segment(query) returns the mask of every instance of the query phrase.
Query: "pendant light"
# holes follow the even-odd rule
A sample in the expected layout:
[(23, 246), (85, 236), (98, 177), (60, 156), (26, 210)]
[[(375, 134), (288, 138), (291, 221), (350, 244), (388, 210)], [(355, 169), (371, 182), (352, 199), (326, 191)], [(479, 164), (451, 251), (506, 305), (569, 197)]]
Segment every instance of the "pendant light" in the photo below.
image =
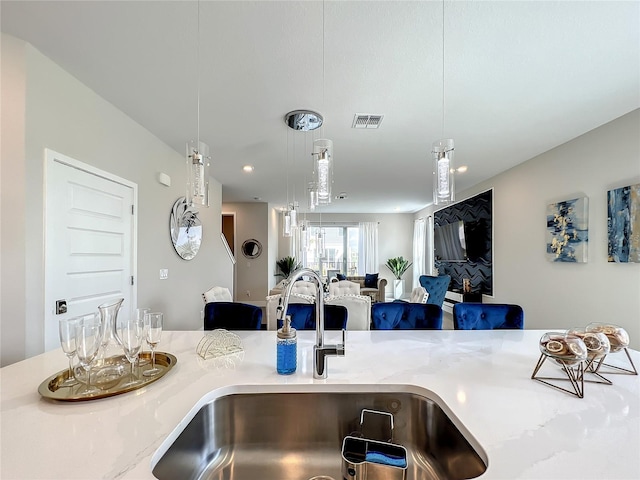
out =
[(326, 139), (319, 139), (314, 142), (314, 147), (313, 154), (315, 158), (316, 183), (317, 191), (317, 201), (318, 205), (331, 204), (331, 189), (333, 181), (333, 141)]
[(454, 176), (453, 174), (454, 170), (453, 162), (454, 156), (454, 143), (453, 139), (444, 139), (445, 109), (445, 0), (443, 0), (442, 5), (442, 139), (435, 141), (432, 146), (433, 166), (433, 201), (435, 205), (446, 204), (455, 201)]
[(292, 236), (292, 232), (291, 219), (290, 212), (288, 208), (283, 210), (283, 237), (290, 237)]
[(287, 148), (285, 165), (286, 187), (286, 195), (287, 195), (285, 208), (283, 210), (283, 214), (282, 223), (283, 229), (282, 233), (283, 237), (292, 237), (293, 233), (292, 222), (291, 210), (291, 206), (289, 202), (289, 155), (290, 151), (289, 144), (289, 132), (287, 129)]
[[(315, 200), (317, 205), (325, 205), (331, 203), (331, 191), (333, 180), (333, 143), (330, 139), (323, 138), (314, 141), (312, 155), (314, 159), (314, 166), (316, 195)], [(323, 0), (322, 9), (322, 101), (324, 107), (325, 101), (325, 2)], [(313, 195), (310, 193), (310, 201)]]
[(209, 169), (210, 163), (209, 146), (200, 140), (200, 3), (198, 0), (197, 5), (197, 70), (196, 74), (197, 78), (197, 135), (196, 140), (189, 141), (186, 145), (186, 156), (187, 178), (186, 201), (188, 206), (197, 205), (209, 207)]

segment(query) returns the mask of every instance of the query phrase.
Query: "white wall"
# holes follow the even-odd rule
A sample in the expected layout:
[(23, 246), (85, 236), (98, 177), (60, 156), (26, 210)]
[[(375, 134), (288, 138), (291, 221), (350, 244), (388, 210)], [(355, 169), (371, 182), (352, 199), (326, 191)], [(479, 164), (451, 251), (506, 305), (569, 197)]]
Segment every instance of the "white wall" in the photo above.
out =
[[(200, 312), (202, 308), (201, 293), (212, 285), (221, 283), (231, 275), (230, 263), (220, 239), (221, 223), (221, 185), (212, 179), (212, 207), (199, 209), (204, 231), (203, 243), (197, 258), (188, 262), (178, 257), (170, 241), (168, 219), (174, 201), (184, 194), (185, 170), (183, 157), (85, 86), (31, 46), (2, 35), (3, 52), (2, 65), (3, 79), (12, 72), (20, 73), (17, 62), (7, 62), (4, 53), (6, 44), (17, 44), (13, 50), (24, 62), (24, 79), (21, 85), (3, 85), (3, 98), (7, 87), (11, 97), (22, 95), (25, 112), (23, 124), (25, 147), (23, 156), (19, 151), (5, 152), (3, 143), (2, 160), (3, 179), (2, 206), (11, 205), (13, 215), (1, 218), (2, 231), (12, 230), (12, 241), (23, 246), (16, 250), (2, 245), (2, 279), (12, 275), (16, 280), (2, 283), (2, 338), (26, 339), (11, 352), (2, 351), (2, 365), (43, 352), (43, 321), (44, 317), (43, 224), (44, 148), (51, 149), (131, 181), (138, 185), (138, 236), (137, 293), (138, 303), (165, 312), (165, 327), (169, 330), (201, 328)], [(161, 171), (171, 175), (172, 187), (165, 187), (157, 182), (156, 175)], [(159, 268), (169, 268), (168, 280), (159, 280)], [(2, 121), (2, 135), (4, 139), (10, 125)], [(5, 178), (5, 167), (11, 163), (10, 178)], [(12, 226), (11, 221), (16, 218), (27, 220)], [(9, 181), (13, 186), (12, 191), (3, 188)], [(2, 109), (3, 121), (7, 113), (3, 101)], [(11, 265), (5, 265), (6, 258), (11, 258)], [(22, 180), (20, 169), (25, 172)]]
[(281, 279), (281, 277), (276, 277), (275, 273), (277, 269), (276, 262), (280, 257), (278, 256), (279, 238), (278, 230), (279, 226), (279, 211), (271, 205), (268, 208), (269, 220), (268, 225), (267, 274), (267, 291), (271, 290)]
[[(526, 328), (535, 329), (567, 328), (602, 321), (623, 325), (630, 335), (633, 348), (640, 348), (640, 264), (616, 264), (607, 262), (607, 190), (640, 182), (640, 144), (638, 140), (640, 129), (640, 110), (636, 110), (459, 194), (457, 199), (462, 200), (489, 188), (494, 187), (494, 298), (489, 300), (496, 303), (514, 303), (522, 305), (525, 311)], [(545, 256), (547, 204), (587, 195), (589, 199), (589, 235), (588, 262), (583, 264), (556, 263), (548, 261)], [(416, 214), (416, 218), (430, 215), (431, 207)]]
[[(414, 218), (413, 214), (404, 213), (390, 214), (344, 214), (330, 213), (322, 214), (315, 213), (305, 215), (309, 222), (321, 222), (325, 225), (365, 222), (378, 222), (378, 255), (379, 265), (375, 272), (365, 272), (361, 273), (379, 273), (379, 277), (387, 279), (386, 296), (392, 296), (394, 276), (385, 265), (389, 258), (401, 256), (412, 261), (413, 251), (413, 230)], [(279, 234), (279, 240), (278, 259), (291, 254), (290, 239), (284, 238)], [(411, 281), (412, 277), (412, 266), (403, 277), (405, 281), (405, 289), (408, 293), (412, 287)]]
[(25, 334), (24, 321), (14, 325), (12, 319), (24, 318), (25, 300), (25, 226), (27, 219), (21, 206), (25, 203), (25, 90), (25, 44), (13, 37), (2, 35), (1, 42), (1, 59), (0, 78), (1, 82), (0, 153), (2, 161), (0, 165), (0, 190), (2, 198), (0, 205), (0, 320), (3, 319), (0, 331), (0, 350), (2, 354), (0, 366), (25, 358)]
[[(224, 211), (235, 213), (236, 228), (236, 260), (236, 285), (235, 300), (239, 302), (246, 301), (263, 301), (268, 293), (269, 237), (269, 209), (267, 203), (224, 203), (223, 207)], [(242, 243), (250, 239), (257, 239), (263, 246), (262, 254), (257, 259), (248, 259), (241, 252)]]

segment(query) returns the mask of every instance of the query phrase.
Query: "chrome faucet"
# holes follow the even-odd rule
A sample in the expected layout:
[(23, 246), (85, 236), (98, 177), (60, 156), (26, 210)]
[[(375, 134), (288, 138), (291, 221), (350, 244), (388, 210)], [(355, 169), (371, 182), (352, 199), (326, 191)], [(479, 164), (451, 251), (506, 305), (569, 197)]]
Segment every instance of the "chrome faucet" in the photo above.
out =
[(327, 356), (345, 356), (345, 341), (346, 333), (344, 329), (342, 335), (342, 343), (335, 345), (324, 345), (324, 302), (322, 280), (316, 272), (308, 268), (303, 268), (295, 271), (291, 274), (287, 281), (281, 303), (277, 308), (277, 319), (282, 320), (285, 318), (292, 289), (295, 281), (304, 276), (312, 277), (316, 284), (316, 298), (315, 307), (316, 329), (316, 343), (313, 349), (313, 374), (314, 378), (321, 379), (327, 378), (326, 361)]

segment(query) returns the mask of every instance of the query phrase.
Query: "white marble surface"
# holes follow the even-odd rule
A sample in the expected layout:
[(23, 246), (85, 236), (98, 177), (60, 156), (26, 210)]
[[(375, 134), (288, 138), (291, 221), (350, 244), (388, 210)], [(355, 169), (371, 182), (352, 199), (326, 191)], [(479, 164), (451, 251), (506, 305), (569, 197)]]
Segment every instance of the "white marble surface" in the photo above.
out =
[[(539, 356), (538, 341), (543, 331), (519, 331), (428, 331), (348, 332), (346, 357), (328, 359), (328, 380), (313, 380), (310, 365), (314, 332), (299, 332), (299, 371), (293, 376), (278, 376), (275, 371), (275, 332), (239, 332), (246, 348), (243, 360), (229, 366), (215, 360), (203, 361), (194, 352), (203, 332), (164, 332), (160, 349), (174, 354), (179, 359), (175, 368), (159, 381), (140, 390), (115, 397), (80, 403), (55, 403), (41, 398), (36, 390), (43, 380), (66, 366), (66, 357), (58, 350), (0, 369), (1, 411), (0, 479), (151, 479), (151, 458), (156, 450), (201, 397), (216, 389), (236, 385), (287, 385), (300, 390), (317, 383), (340, 390), (340, 385), (407, 384), (427, 388), (440, 396), (485, 449), (490, 463), (483, 479), (640, 479), (640, 376), (611, 375), (613, 386), (585, 383), (585, 398), (579, 399), (529, 379)], [(339, 341), (339, 332), (328, 332), (326, 343)], [(610, 356), (611, 363), (623, 362), (623, 353)], [(632, 352), (636, 365), (640, 367), (640, 353)]]

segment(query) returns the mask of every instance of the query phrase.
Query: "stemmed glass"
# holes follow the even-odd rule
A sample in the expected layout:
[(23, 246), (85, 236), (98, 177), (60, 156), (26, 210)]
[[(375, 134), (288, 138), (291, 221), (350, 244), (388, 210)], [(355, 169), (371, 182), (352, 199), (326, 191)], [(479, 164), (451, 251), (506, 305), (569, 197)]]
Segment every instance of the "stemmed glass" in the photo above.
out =
[(76, 339), (76, 328), (77, 318), (69, 318), (59, 320), (59, 334), (61, 346), (63, 351), (67, 357), (69, 365), (68, 378), (59, 384), (60, 387), (70, 387), (78, 384), (79, 383), (75, 378), (73, 372), (72, 358), (76, 353), (77, 348)]
[[(151, 312), (151, 309), (146, 307), (142, 307), (135, 310), (135, 314), (136, 318), (140, 320), (144, 325), (144, 318), (146, 314)], [(140, 353), (138, 356), (138, 367), (146, 365), (150, 363), (150, 360), (146, 358), (142, 358), (142, 354), (144, 353), (144, 349), (141, 347)], [(143, 332), (143, 340), (146, 338)]]
[(116, 327), (117, 336), (127, 359), (131, 366), (131, 379), (121, 387), (126, 387), (138, 384), (141, 381), (134, 376), (134, 366), (138, 357), (142, 345), (144, 333), (144, 318), (141, 319), (136, 316), (131, 316), (127, 318), (121, 318), (117, 320)]
[(144, 317), (145, 319), (145, 332), (146, 340), (151, 349), (152, 364), (152, 368), (143, 372), (143, 376), (154, 376), (161, 372), (161, 369), (155, 366), (155, 349), (160, 340), (163, 327), (163, 314), (158, 312), (153, 313), (146, 313)]
[(102, 338), (101, 319), (97, 313), (94, 313), (78, 317), (76, 325), (76, 338), (77, 348), (76, 352), (79, 362), (87, 373), (87, 383), (82, 395), (91, 395), (100, 391), (97, 387), (91, 387), (91, 366), (97, 355), (101, 346)]

